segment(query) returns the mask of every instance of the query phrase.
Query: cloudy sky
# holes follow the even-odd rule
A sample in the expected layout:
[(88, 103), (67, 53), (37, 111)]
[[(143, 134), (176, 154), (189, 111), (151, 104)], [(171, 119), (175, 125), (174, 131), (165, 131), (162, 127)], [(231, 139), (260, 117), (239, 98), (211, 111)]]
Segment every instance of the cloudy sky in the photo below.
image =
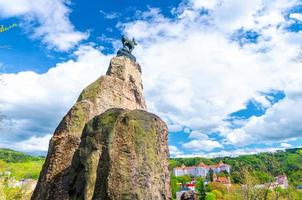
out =
[(158, 1), (146, 0), (104, 1), (92, 0), (88, 2), (77, 0), (16, 0), (12, 1), (0, 0), (0, 25), (8, 26), (15, 23), (19, 26), (0, 34), (0, 74), (2, 72), (0, 90), (0, 111), (1, 115), (0, 136), (0, 146), (37, 154), (46, 154), (50, 137), (61, 119), (74, 103), (82, 89), (106, 72), (109, 61), (121, 46), (119, 39), (122, 34), (135, 37), (139, 43), (134, 53), (143, 70), (144, 91), (149, 111), (155, 113), (164, 119), (169, 127), (169, 139), (170, 153), (172, 157), (187, 156), (230, 156), (289, 148), (300, 147), (302, 142), (302, 64), (299, 60), (299, 52), (302, 42), (302, 0), (252, 0), (248, 1), (236, 0), (172, 0)]

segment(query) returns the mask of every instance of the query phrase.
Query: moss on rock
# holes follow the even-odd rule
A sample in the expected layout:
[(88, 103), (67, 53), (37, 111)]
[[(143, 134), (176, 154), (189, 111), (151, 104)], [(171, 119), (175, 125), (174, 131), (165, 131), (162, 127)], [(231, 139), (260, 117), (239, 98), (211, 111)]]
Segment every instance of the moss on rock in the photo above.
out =
[(78, 101), (84, 100), (85, 98), (85, 100), (92, 99), (96, 98), (100, 91), (99, 88), (101, 88), (101, 82), (99, 78), (98, 80), (97, 80), (91, 84), (86, 88), (83, 90), (78, 99)]
[(93, 119), (86, 125), (82, 135), (81, 143), (79, 148), (76, 152), (69, 172), (67, 178), (69, 185), (69, 191), (70, 199), (107, 199), (118, 200), (122, 199), (126, 200), (161, 199), (170, 199), (169, 181), (168, 160), (167, 127), (164, 122), (156, 116), (147, 112), (140, 110), (109, 109), (109, 110)]
[[(138, 64), (131, 62), (125, 58), (121, 57), (113, 57), (110, 63), (110, 73), (104, 76), (102, 76), (83, 90), (75, 104), (64, 117), (56, 129), (50, 142), (48, 154), (42, 170), (35, 190), (32, 196), (32, 200), (49, 200), (53, 199), (68, 200), (68, 194), (64, 180), (65, 176), (69, 169), (75, 152), (79, 147), (81, 141), (82, 133), (86, 123), (96, 116), (111, 108), (142, 109), (146, 109), (142, 86), (141, 72)], [(110, 124), (114, 119), (115, 112), (111, 115), (109, 114), (100, 121), (103, 123), (95, 126), (108, 127), (104, 124)], [(92, 137), (88, 137), (86, 141), (92, 144), (91, 148), (96, 147), (99, 141)], [(93, 163), (98, 154), (92, 153), (86, 158), (89, 158), (87, 163)], [(79, 154), (84, 155), (91, 149), (80, 150)], [(87, 130), (93, 130), (93, 126), (91, 127), (87, 126)]]

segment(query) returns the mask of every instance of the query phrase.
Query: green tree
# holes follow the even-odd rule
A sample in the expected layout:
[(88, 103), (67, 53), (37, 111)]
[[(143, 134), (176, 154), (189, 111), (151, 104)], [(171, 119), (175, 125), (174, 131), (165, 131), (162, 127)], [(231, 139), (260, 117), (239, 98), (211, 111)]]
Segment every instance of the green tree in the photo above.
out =
[(225, 177), (229, 177), (230, 175), (228, 171), (224, 170), (223, 173)]
[(176, 160), (170, 159), (169, 162), (169, 169), (171, 173), (175, 167), (180, 166), (180, 162)]
[(243, 189), (244, 189), (242, 185), (236, 184), (232, 184), (232, 186), (230, 187), (228, 192), (224, 195), (224, 199), (227, 200), (240, 200), (244, 199), (244, 195), (242, 194), (244, 194)]
[(225, 185), (221, 183), (217, 182), (211, 182), (207, 184), (209, 187), (210, 189), (211, 187), (211, 191), (216, 190), (217, 190), (223, 193), (224, 194), (228, 193), (227, 192), (227, 189)]
[(302, 199), (302, 192), (301, 190), (297, 190), (296, 188), (290, 186), (286, 191), (286, 200), (290, 199), (291, 200), (293, 199), (294, 200)]
[(199, 200), (205, 200), (206, 196), (205, 188), (203, 179), (201, 178), (200, 177), (197, 181), (196, 185), (196, 189), (199, 194)]
[(208, 175), (209, 173), (209, 178), (211, 182), (213, 181), (213, 177), (214, 173), (213, 169), (210, 169)]
[(269, 189), (271, 185), (272, 184), (264, 185), (261, 187), (257, 187), (255, 186), (260, 184), (260, 183), (256, 176), (255, 176), (253, 172), (245, 168), (243, 168), (242, 170), (243, 178), (242, 176), (243, 181), (242, 179), (243, 186), (242, 184), (243, 189), (243, 193), (244, 199), (249, 200), (256, 200), (261, 199), (266, 200), (268, 199), (268, 195), (270, 191)]
[[(187, 166), (195, 165), (202, 162), (208, 165), (217, 163), (221, 161), (231, 166), (230, 176), (232, 183), (239, 184), (243, 184), (243, 176), (242, 169), (245, 168), (249, 169), (258, 180), (261, 183), (270, 183), (269, 179), (278, 175), (282, 174), (286, 174), (289, 180), (289, 184), (295, 187), (302, 184), (302, 148), (297, 148), (295, 149), (288, 149), (284, 151), (280, 151), (273, 153), (261, 153), (254, 155), (245, 155), (233, 158), (232, 157), (218, 158), (207, 159), (205, 158), (173, 158), (172, 160), (178, 161), (177, 166), (181, 166), (183, 163)], [(209, 172), (206, 180), (210, 180)]]
[(6, 32), (7, 31), (17, 26), (17, 24), (13, 24), (7, 27), (3, 25), (0, 25), (0, 33)]
[(216, 190), (212, 190), (211, 193), (215, 194), (217, 200), (218, 199), (223, 199), (223, 193), (221, 191), (214, 189)]
[(176, 192), (180, 190), (180, 186), (178, 181), (176, 177), (172, 175), (171, 176), (170, 181), (171, 189), (172, 197), (175, 198), (176, 198)]
[(206, 200), (216, 200), (216, 198), (215, 194), (210, 192), (211, 193), (207, 193), (205, 199)]
[(265, 172), (261, 171), (255, 171), (254, 174), (258, 179), (260, 183), (263, 183), (261, 184), (271, 182), (273, 179), (273, 177), (269, 174)]
[(177, 176), (176, 178), (179, 183), (184, 184), (191, 181), (193, 179), (191, 177), (187, 175), (182, 175), (184, 176)]

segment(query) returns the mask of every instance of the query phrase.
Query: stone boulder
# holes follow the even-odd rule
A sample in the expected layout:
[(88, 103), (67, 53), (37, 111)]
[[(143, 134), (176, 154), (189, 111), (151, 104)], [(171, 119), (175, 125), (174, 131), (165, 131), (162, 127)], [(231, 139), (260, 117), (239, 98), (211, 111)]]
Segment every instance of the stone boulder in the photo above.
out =
[(166, 124), (157, 116), (141, 110), (110, 109), (104, 113), (94, 118), (86, 125), (81, 138), (81, 144), (75, 154), (69, 171), (66, 176), (66, 182), (68, 185), (69, 199), (80, 200), (80, 199), (91, 200), (108, 200), (167, 200), (171, 197), (169, 184), (170, 180), (168, 166), (168, 134)]
[(197, 200), (197, 197), (196, 199), (194, 191), (190, 190), (185, 192), (181, 195), (181, 200)]
[(62, 120), (56, 129), (50, 142), (47, 157), (42, 169), (37, 186), (32, 196), (33, 200), (61, 199), (59, 200), (68, 199), (68, 194), (64, 180), (70, 166), (74, 153), (78, 148), (81, 141), (81, 137), (85, 124), (98, 115), (111, 108), (137, 109), (146, 110), (146, 106), (143, 94), (143, 88), (141, 76), (141, 68), (138, 64), (125, 57), (114, 57), (111, 61), (106, 75), (101, 77), (83, 90), (74, 106), (73, 106)]

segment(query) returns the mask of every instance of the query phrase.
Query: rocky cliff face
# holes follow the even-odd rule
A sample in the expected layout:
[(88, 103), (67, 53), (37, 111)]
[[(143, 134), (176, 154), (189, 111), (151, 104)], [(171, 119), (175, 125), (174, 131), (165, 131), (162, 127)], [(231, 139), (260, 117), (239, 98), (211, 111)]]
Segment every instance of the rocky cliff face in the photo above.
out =
[[(110, 154), (107, 153), (109, 157), (102, 157), (102, 154), (110, 150), (100, 151), (95, 151), (94, 146), (101, 148), (103, 142), (96, 139), (99, 137), (105, 142), (110, 140), (110, 138), (104, 139), (106, 134), (110, 136), (109, 132), (104, 132), (103, 135), (96, 136), (95, 140), (99, 144), (94, 144), (87, 143), (87, 135), (91, 134), (96, 132), (89, 132), (90, 128), (86, 128), (83, 137), (84, 141), (81, 143), (82, 132), (86, 124), (89, 123), (86, 127), (91, 127), (91, 120), (111, 108), (116, 108), (132, 110), (138, 109), (142, 110), (146, 110), (145, 101), (143, 95), (143, 87), (141, 77), (141, 69), (138, 64), (124, 57), (116, 57), (111, 60), (109, 68), (105, 76), (101, 76), (100, 78), (83, 90), (75, 104), (64, 117), (55, 131), (49, 145), (49, 151), (36, 188), (31, 199), (36, 200), (58, 199), (62, 200), (71, 198), (76, 199), (83, 199), (77, 195), (79, 191), (91, 198), (98, 199), (109, 199), (107, 198), (103, 198), (102, 193), (96, 191), (105, 190), (107, 195), (111, 194), (107, 188), (114, 187), (110, 184), (116, 183), (103, 179), (106, 174), (100, 173), (90, 173), (93, 178), (77, 176), (72, 172), (77, 171), (81, 174), (88, 175), (82, 172), (96, 167), (95, 164), (105, 166), (118, 166), (114, 164), (121, 161), (115, 159), (122, 159), (129, 164), (123, 165), (128, 171), (124, 172), (121, 168), (121, 173), (129, 172), (132, 162), (127, 161), (127, 159), (137, 162), (143, 162), (131, 157), (123, 157), (122, 155)], [(123, 176), (128, 178), (123, 183), (134, 180), (134, 176), (130, 173)], [(169, 168), (162, 168), (162, 170), (157, 168), (156, 174), (165, 174)], [(79, 184), (81, 178), (86, 189), (84, 191)], [(151, 176), (154, 171), (149, 167), (146, 172)], [(104, 147), (113, 151), (121, 152), (123, 150)], [(138, 134), (132, 130), (127, 134), (133, 136)], [(150, 157), (144, 157), (142, 153), (144, 161), (149, 162)], [(166, 149), (163, 149), (163, 157), (167, 156)], [(116, 123), (109, 120), (109, 127)], [(87, 151), (87, 157), (83, 156), (82, 151)], [(107, 127), (105, 120), (98, 123), (100, 123)], [(136, 153), (128, 152), (132, 156), (138, 155)], [(110, 168), (114, 173), (119, 171), (116, 169)], [(120, 197), (110, 196), (110, 199), (116, 199)], [(95, 184), (95, 188), (89, 189), (92, 184)], [(128, 113), (128, 111), (118, 111), (122, 113)], [(122, 148), (117, 146), (118, 142), (113, 144), (118, 148)], [(80, 165), (77, 161), (77, 158), (81, 160)], [(71, 178), (74, 182), (74, 185), (70, 183)], [(129, 191), (136, 190), (129, 187)], [(152, 179), (148, 184), (154, 183)], [(130, 140), (134, 142), (138, 142), (138, 140)], [(166, 199), (164, 198), (152, 198), (155, 199)], [(165, 136), (164, 130), (161, 134)], [(88, 157), (93, 155), (94, 159)], [(123, 128), (130, 128), (128, 125)], [(124, 187), (121, 184), (116, 186)], [(165, 194), (168, 199), (168, 192)], [(115, 129), (114, 134), (119, 129)], [(100, 158), (95, 158), (100, 154)], [(72, 159), (74, 161), (71, 168)], [(140, 173), (144, 173), (141, 168)], [(135, 185), (128, 184), (130, 187)], [(107, 187), (102, 189), (103, 185)], [(119, 188), (124, 192), (126, 190)], [(79, 148), (80, 142), (82, 147)], [(160, 147), (154, 146), (155, 149)], [(133, 150), (132, 148), (125, 151)], [(78, 153), (75, 155), (76, 149)], [(93, 153), (89, 153), (90, 149)], [(123, 193), (115, 193), (119, 195)], [(137, 192), (132, 193), (137, 195)], [(90, 161), (96, 163), (89, 163)], [(143, 185), (136, 185), (140, 187)], [(89, 191), (86, 191), (88, 187)]]
[(139, 109), (146, 110), (145, 99), (144, 101), (141, 74), (141, 69), (139, 65), (123, 57), (114, 57), (111, 61), (106, 76), (102, 76), (97, 80), (83, 90), (74, 106), (73, 106), (62, 120), (54, 133), (49, 145), (49, 149), (46, 161), (44, 165), (36, 188), (32, 197), (32, 199), (52, 199), (52, 195), (56, 194), (63, 198), (66, 196), (66, 192), (63, 186), (63, 179), (70, 164), (75, 151), (78, 147), (80, 143), (81, 134), (86, 123), (96, 116), (111, 108), (116, 108)]
[(101, 200), (105, 199), (116, 200), (146, 200), (162, 200), (170, 198), (168, 161), (167, 128), (165, 124), (161, 119), (154, 115), (141, 110), (111, 109), (96, 117), (87, 124), (84, 130), (80, 146), (75, 154), (67, 180), (69, 187), (69, 195), (70, 199), (96, 199)]

